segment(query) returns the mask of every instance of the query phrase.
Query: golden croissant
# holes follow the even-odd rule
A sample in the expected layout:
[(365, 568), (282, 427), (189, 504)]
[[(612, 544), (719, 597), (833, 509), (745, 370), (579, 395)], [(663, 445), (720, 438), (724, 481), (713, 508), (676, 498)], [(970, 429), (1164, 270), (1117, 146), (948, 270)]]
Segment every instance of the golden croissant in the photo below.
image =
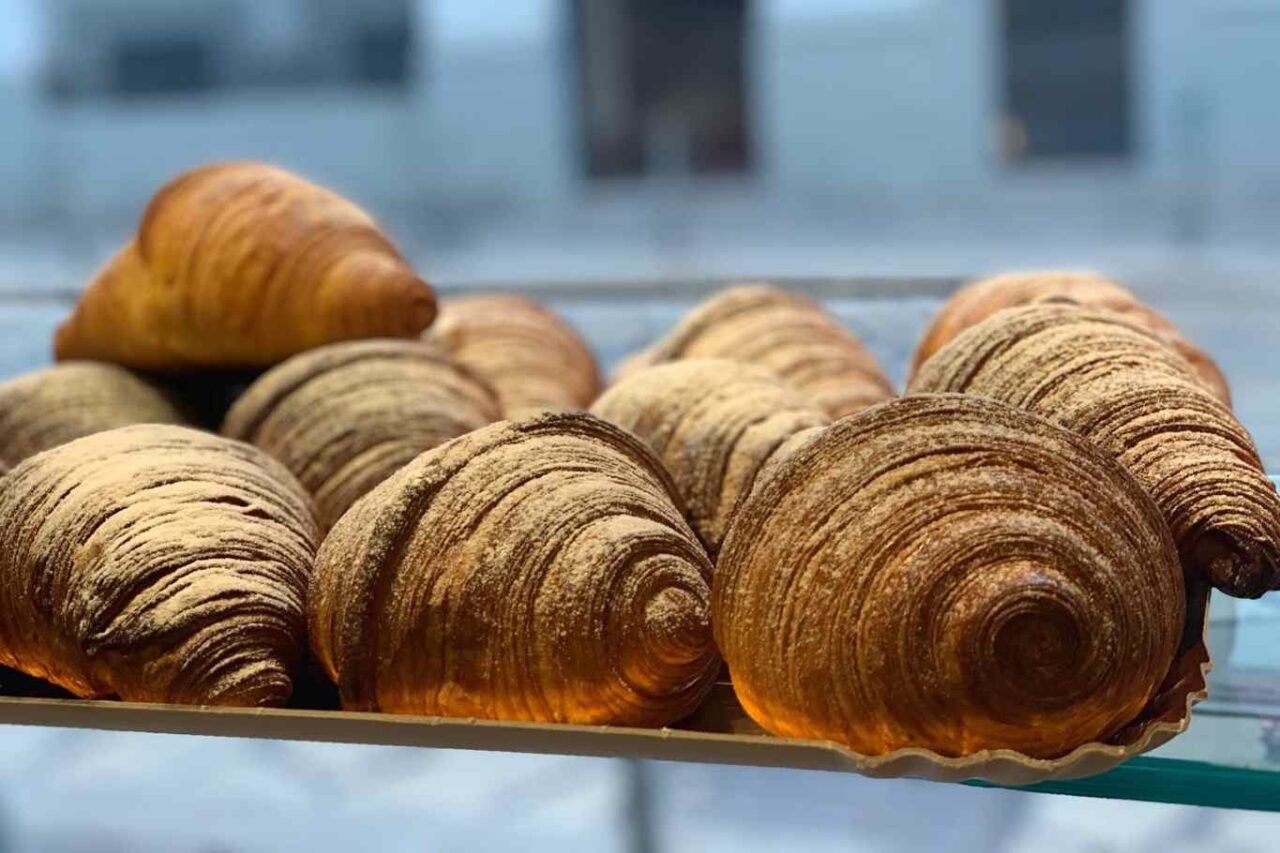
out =
[(174, 425), (137, 425), (94, 434), (31, 457), (14, 467), (0, 483), (0, 663), (55, 683), (82, 697), (118, 697), (131, 701), (252, 706), (281, 704), (291, 693), (293, 673), (305, 648), (305, 593), (318, 538), (305, 494), (284, 468), (251, 446)]
[(500, 418), (494, 391), (435, 347), (423, 342), (385, 339), (334, 344), (299, 354), (264, 374), (234, 403), (223, 425), (223, 435), (257, 445), (284, 463), (315, 498), (317, 519), (326, 530), (360, 497), (424, 451)]
[(717, 553), (735, 507), (762, 469), (785, 456), (797, 435), (830, 422), (824, 412), (800, 393), (788, 387), (779, 377), (760, 367), (725, 360), (687, 359), (636, 371), (607, 390), (592, 407), (591, 412), (636, 434), (656, 452), (671, 474), (685, 502), (690, 522), (713, 556)]
[(141, 423), (181, 424), (185, 421), (172, 402), (162, 391), (136, 375), (115, 365), (91, 362), (68, 362), (18, 377), (0, 385), (0, 457), (11, 463), (83, 436), (124, 426)]
[(596, 418), (576, 412), (494, 424), (424, 453), (357, 503), (336, 525), (322, 546), (308, 606), (314, 656), (337, 683), (344, 708), (402, 713), (570, 723), (661, 725), (687, 716), (706, 694), (719, 667), (708, 617), (710, 562), (676, 505), (671, 480), (651, 453), (636, 438)]
[(600, 379), (593, 352), (574, 329), (547, 307), (518, 295), (497, 294), (445, 300), (438, 322), (427, 333), (428, 339), (441, 345), (458, 362), (474, 371), (495, 389), (507, 420), (545, 410), (569, 410), (587, 407), (599, 393)]
[(1185, 569), (1233, 596), (1256, 597), (1280, 584), (1280, 498), (1267, 478), (1251, 436), (1224, 404), (1205, 389), (1187, 362), (1145, 330), (1112, 312), (1092, 312), (1072, 305), (1045, 305), (1006, 309), (964, 331), (927, 361), (910, 384), (913, 392), (955, 391), (986, 396), (1034, 412), (1082, 435), (1116, 456), (1154, 498), (1172, 531)]
[(1066, 303), (1092, 309), (1102, 309), (1121, 313), (1133, 323), (1148, 330), (1190, 362), (1202, 384), (1225, 404), (1231, 406), (1230, 390), (1224, 375), (1211, 357), (1184, 337), (1174, 324), (1139, 300), (1131, 291), (1108, 279), (1093, 274), (1048, 272), (1007, 274), (973, 282), (954, 294), (942, 308), (921, 340), (913, 357), (911, 371), (913, 375), (931, 355), (965, 329), (1006, 308), (1039, 303)]
[(1077, 435), (997, 402), (958, 395), (921, 395), (884, 403), (814, 433), (782, 463), (767, 469), (735, 516), (718, 560), (712, 597), (715, 633), (743, 707), (764, 728), (780, 735), (834, 740), (870, 756), (916, 746), (950, 757), (1008, 748), (1038, 758), (1056, 758), (1087, 742), (1105, 740), (1139, 716), (1167, 675), (1183, 633), (1186, 604), (1183, 578), (1168, 530), (1151, 498), (1113, 459)]
[(834, 419), (893, 397), (894, 389), (870, 352), (817, 303), (803, 295), (767, 285), (741, 285), (725, 289), (686, 314), (671, 333), (650, 348), (627, 359), (615, 374), (615, 379), (624, 378), (629, 372), (659, 363), (689, 358), (723, 358), (762, 366), (781, 376), (788, 384), (813, 400)]
[(104, 268), (84, 293), (71, 318), (56, 332), (55, 351), (58, 359), (87, 358), (154, 370), (173, 370), (190, 367), (258, 367), (271, 365), (305, 349), (341, 340), (374, 337), (417, 337), (436, 315), (433, 291), (410, 267), (364, 211), (338, 195), (279, 169), (254, 162), (207, 165), (177, 177), (155, 195), (141, 220), (136, 237)]

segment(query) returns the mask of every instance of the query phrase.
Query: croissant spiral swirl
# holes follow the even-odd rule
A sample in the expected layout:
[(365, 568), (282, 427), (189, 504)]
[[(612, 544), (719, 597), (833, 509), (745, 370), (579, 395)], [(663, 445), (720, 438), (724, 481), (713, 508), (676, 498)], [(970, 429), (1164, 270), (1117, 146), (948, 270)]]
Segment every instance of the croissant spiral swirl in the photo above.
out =
[(666, 465), (685, 501), (691, 523), (713, 556), (717, 552), (739, 498), (749, 491), (752, 482), (765, 465), (785, 457), (797, 434), (830, 422), (823, 411), (766, 369), (727, 360), (691, 359), (659, 365), (633, 373), (609, 389), (592, 407), (592, 413), (629, 430), (644, 440)]
[(277, 168), (257, 163), (229, 163), (201, 167), (172, 180), (154, 196), (140, 223), (137, 236), (106, 266), (85, 292), (72, 316), (57, 332), (54, 349), (59, 360), (85, 357), (144, 369), (173, 370), (189, 367), (264, 367), (309, 348), (341, 340), (374, 337), (417, 337), (436, 315), (431, 288), (415, 274), (366, 212), (338, 195)]
[(318, 539), (306, 496), (286, 470), (255, 448), (185, 428), (143, 424), (97, 433), (26, 459), (0, 480), (0, 663), (48, 680), (84, 697), (116, 696), (131, 701), (252, 706), (281, 704), (291, 693), (292, 674), (305, 646), (304, 597)]
[(586, 343), (570, 325), (544, 305), (518, 295), (494, 294), (445, 300), (439, 320), (427, 333), (427, 339), (439, 343), (456, 361), (476, 372), (495, 389), (507, 420), (542, 411), (580, 409), (590, 405), (600, 391), (600, 378), (594, 355)]
[(499, 419), (498, 402), (489, 388), (434, 347), (421, 341), (374, 340), (334, 344), (297, 355), (263, 375), (234, 403), (223, 425), (223, 435), (255, 444), (283, 462), (315, 497), (317, 517), (322, 529), (328, 529), (360, 497), (424, 451)]
[(1082, 743), (1108, 738), (1139, 715), (1172, 664), (1184, 625), (1185, 593), (1172, 542), (1158, 510), (1136, 482), (1115, 462), (1083, 439), (1040, 419), (992, 401), (956, 395), (927, 395), (894, 400), (838, 422), (812, 436), (780, 465), (769, 468), (736, 514), (717, 563), (713, 597), (714, 630), (742, 704), (757, 722), (778, 735), (835, 740), (869, 756), (915, 746), (953, 757), (1003, 747), (1041, 758), (1060, 757)]
[(141, 378), (118, 366), (91, 362), (69, 362), (24, 375), (0, 384), (0, 457), (14, 463), (40, 452), (90, 434), (138, 423), (183, 424), (183, 418), (165, 394)]
[(586, 414), (549, 414), (528, 421), (493, 424), (425, 453), (362, 499), (340, 520), (322, 546), (310, 603), (311, 639), (316, 658), (338, 685), (344, 706), (351, 709), (548, 722), (662, 725), (691, 713), (710, 687), (718, 665), (708, 618), (710, 562), (673, 501), (673, 485), (657, 461), (633, 436)]
[(1070, 305), (1009, 308), (964, 331), (925, 364), (910, 384), (913, 391), (955, 391), (990, 397), (1038, 414), (1083, 435), (1116, 456), (1154, 498), (1173, 533), (1185, 569), (1235, 597), (1257, 597), (1280, 584), (1280, 498), (1266, 476), (1251, 437), (1227, 407), (1203, 388), (1188, 363), (1172, 350), (1158, 344), (1151, 334), (1113, 313), (1095, 313)]
[(1128, 320), (1152, 333), (1165, 344), (1173, 348), (1191, 364), (1201, 384), (1227, 406), (1231, 405), (1230, 390), (1224, 375), (1211, 357), (1184, 337), (1174, 324), (1139, 300), (1131, 291), (1108, 279), (1094, 274), (1042, 272), (1006, 274), (974, 282), (957, 291), (941, 309), (921, 340), (913, 357), (911, 372), (913, 376), (930, 356), (964, 330), (1005, 308), (1044, 303), (1065, 303), (1095, 310), (1107, 310), (1123, 314)]
[(722, 291), (687, 313), (671, 333), (652, 347), (626, 359), (615, 373), (616, 381), (643, 367), (686, 358), (722, 358), (766, 367), (823, 408), (833, 419), (893, 397), (895, 390), (869, 351), (817, 303), (805, 296), (768, 285), (739, 285)]

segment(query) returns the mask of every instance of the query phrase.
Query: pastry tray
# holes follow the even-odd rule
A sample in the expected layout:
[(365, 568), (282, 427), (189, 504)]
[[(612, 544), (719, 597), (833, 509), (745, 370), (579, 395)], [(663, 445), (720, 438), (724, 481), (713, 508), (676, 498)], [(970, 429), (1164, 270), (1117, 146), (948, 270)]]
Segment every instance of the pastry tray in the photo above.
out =
[[(728, 683), (717, 684), (698, 713), (678, 726), (660, 729), (502, 722), (322, 710), (332, 703), (306, 701), (309, 707), (270, 709), (192, 707), (67, 698), (24, 676), (0, 670), (0, 724), (239, 738), (250, 738), (607, 757), (861, 773), (872, 776), (906, 776), (1077, 795), (1280, 811), (1280, 672), (1272, 665), (1251, 671), (1228, 660), (1214, 679), (1214, 700), (1201, 705), (1188, 732), (1190, 706), (1204, 698), (1209, 655), (1187, 657), (1184, 685), (1159, 722), (1129, 748), (1092, 744), (1057, 762), (1040, 762), (999, 750), (978, 760), (945, 758), (915, 749), (877, 758), (862, 756), (831, 742), (776, 738), (763, 732), (742, 712)], [(662, 324), (717, 284), (687, 281), (676, 283), (595, 283), (579, 286), (520, 286), (568, 314), (581, 327), (592, 330), (600, 313), (624, 312), (632, 323), (593, 343), (606, 362), (653, 335), (652, 325)], [(955, 279), (834, 279), (785, 282), (826, 300), (890, 305), (905, 299), (927, 314), (955, 284)], [(1270, 648), (1280, 647), (1280, 610), (1245, 601), (1238, 617), (1229, 614), (1229, 624), (1273, 637)], [(640, 305), (661, 307), (639, 317), (635, 309)]]

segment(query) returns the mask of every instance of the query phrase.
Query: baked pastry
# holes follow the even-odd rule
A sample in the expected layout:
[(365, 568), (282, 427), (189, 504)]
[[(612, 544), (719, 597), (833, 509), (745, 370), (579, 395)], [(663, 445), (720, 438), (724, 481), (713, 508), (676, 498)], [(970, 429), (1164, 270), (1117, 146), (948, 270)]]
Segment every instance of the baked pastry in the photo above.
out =
[(817, 303), (805, 296), (768, 285), (736, 285), (717, 294), (690, 311), (667, 336), (646, 351), (629, 357), (615, 374), (615, 381), (624, 378), (631, 371), (660, 363), (689, 358), (723, 358), (766, 367), (816, 403), (835, 419), (894, 396), (894, 389), (870, 352)]
[(1033, 272), (1001, 275), (973, 282), (955, 293), (942, 308), (920, 342), (913, 357), (911, 369), (912, 376), (930, 356), (965, 329), (1006, 308), (1030, 304), (1049, 303), (1073, 304), (1090, 309), (1115, 311), (1152, 333), (1167, 345), (1172, 347), (1190, 363), (1202, 385), (1227, 405), (1231, 405), (1230, 390), (1224, 375), (1211, 357), (1184, 337), (1175, 325), (1138, 299), (1131, 291), (1108, 279), (1094, 274), (1061, 272)]
[(759, 478), (732, 522), (717, 564), (712, 603), (716, 639), (732, 672), (734, 689), (749, 715), (769, 731), (786, 736), (833, 740), (869, 756), (915, 746), (949, 757), (992, 749), (1011, 749), (1036, 758), (1061, 757), (1083, 743), (1107, 739), (1140, 714), (1169, 671), (1185, 625), (1185, 590), (1172, 541), (1157, 506), (1120, 464), (1079, 436), (998, 402), (958, 395), (920, 395), (876, 406), (811, 435), (791, 456)]
[(1080, 434), (1116, 456), (1154, 498), (1171, 529), (1186, 572), (1203, 577), (1225, 593), (1254, 598), (1280, 585), (1280, 500), (1267, 477), (1251, 437), (1224, 404), (1205, 389), (1188, 363), (1152, 334), (1113, 312), (1094, 312), (1070, 305), (1042, 305), (1007, 309), (964, 331), (925, 363), (910, 385), (912, 392), (953, 391), (987, 396), (1035, 413)]
[(53, 447), (90, 434), (137, 423), (158, 423), (181, 424), (184, 419), (168, 397), (161, 390), (129, 371), (114, 365), (92, 362), (68, 362), (21, 376), (0, 384), (0, 457), (12, 463)]
[(358, 498), (424, 451), (500, 418), (496, 397), (485, 384), (438, 349), (424, 342), (384, 339), (333, 344), (300, 354), (264, 374), (234, 403), (223, 425), (223, 435), (257, 445), (284, 463), (314, 497), (318, 522), (326, 531)]
[(52, 682), (83, 698), (118, 696), (129, 701), (250, 706), (282, 704), (290, 694), (293, 672), (305, 647), (304, 597), (318, 538), (305, 494), (284, 468), (253, 447), (190, 429), (166, 425), (139, 425), (96, 433), (26, 459), (0, 480), (0, 663)]
[(444, 300), (439, 321), (429, 330), (426, 337), (442, 346), (457, 361), (475, 372), (495, 389), (507, 420), (547, 410), (573, 410), (588, 407), (600, 391), (600, 379), (593, 351), (571, 326), (545, 305), (515, 294), (494, 294)]
[(691, 713), (709, 689), (718, 667), (708, 616), (710, 562), (676, 506), (672, 482), (649, 450), (630, 434), (584, 413), (562, 413), (491, 425), (424, 453), (357, 503), (334, 527), (321, 549), (309, 604), (312, 647), (316, 658), (338, 685), (344, 708), (401, 713), (586, 724), (663, 725)]
[(133, 240), (97, 275), (55, 337), (57, 359), (91, 359), (162, 371), (196, 367), (264, 367), (311, 347), (342, 340), (375, 337), (417, 337), (436, 315), (433, 291), (410, 267), (364, 211), (338, 195), (279, 169), (256, 162), (208, 165), (183, 174), (162, 188), (150, 202)]
[(786, 455), (796, 434), (826, 425), (830, 420), (817, 405), (764, 368), (726, 360), (688, 359), (655, 366), (633, 373), (606, 391), (592, 407), (591, 412), (636, 434), (653, 449), (670, 472), (685, 503), (689, 521), (713, 557), (718, 550), (739, 498), (747, 493), (756, 476), (766, 464)]

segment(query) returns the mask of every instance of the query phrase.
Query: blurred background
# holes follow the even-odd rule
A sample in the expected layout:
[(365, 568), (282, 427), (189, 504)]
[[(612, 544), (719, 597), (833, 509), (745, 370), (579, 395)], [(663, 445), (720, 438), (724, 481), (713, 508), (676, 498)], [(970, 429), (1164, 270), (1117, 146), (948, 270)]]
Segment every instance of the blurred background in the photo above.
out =
[[(1280, 76), (1280, 3), (1271, 0), (393, 0), (0, 0), (0, 378), (47, 363), (50, 331), (89, 276), (133, 229), (148, 197), (176, 172), (214, 159), (270, 160), (339, 190), (374, 212), (421, 271), (444, 289), (526, 284), (576, 322), (608, 363), (663, 331), (711, 279), (807, 278), (901, 381), (916, 335), (952, 285), (974, 275), (1035, 266), (1101, 270), (1130, 285), (1214, 354), (1232, 382), (1238, 411), (1274, 471), (1280, 469), (1280, 386), (1270, 361), (1280, 307), (1280, 114), (1273, 89)], [(1273, 850), (1280, 820), (1259, 814), (1099, 801), (795, 772), (0, 727), (0, 850), (466, 849), (511, 844), (530, 849), (772, 849), (783, 842), (814, 849), (1014, 849), (1051, 844), (1062, 850)], [(1250, 628), (1280, 615), (1263, 603), (1237, 635), (1231, 610), (1224, 653), (1258, 707), (1280, 707), (1273, 635)], [(1238, 748), (1277, 764), (1273, 728)]]

